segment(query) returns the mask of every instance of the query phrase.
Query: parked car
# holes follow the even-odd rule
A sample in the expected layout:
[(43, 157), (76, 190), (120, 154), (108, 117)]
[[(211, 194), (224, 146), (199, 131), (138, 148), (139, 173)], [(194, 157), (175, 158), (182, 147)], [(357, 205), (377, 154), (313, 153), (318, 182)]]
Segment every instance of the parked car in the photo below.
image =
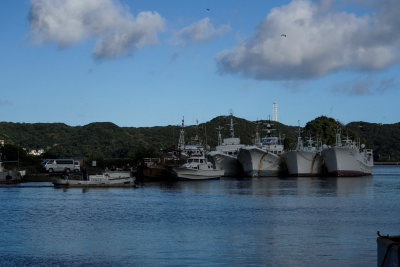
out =
[(46, 159), (41, 162), (41, 167), (44, 168), (46, 163), (51, 159)]
[(64, 172), (68, 173), (73, 171), (75, 172), (79, 172), (80, 170), (80, 165), (79, 161), (75, 161), (72, 159), (49, 159), (44, 164), (44, 169), (50, 173), (57, 172)]

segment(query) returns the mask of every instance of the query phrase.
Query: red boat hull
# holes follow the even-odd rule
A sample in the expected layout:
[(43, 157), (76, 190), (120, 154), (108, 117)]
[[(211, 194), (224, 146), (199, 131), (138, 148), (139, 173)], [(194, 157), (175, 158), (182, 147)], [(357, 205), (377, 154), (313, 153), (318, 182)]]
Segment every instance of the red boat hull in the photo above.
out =
[(20, 179), (11, 179), (9, 180), (0, 180), (0, 184), (17, 184), (22, 182), (22, 180)]

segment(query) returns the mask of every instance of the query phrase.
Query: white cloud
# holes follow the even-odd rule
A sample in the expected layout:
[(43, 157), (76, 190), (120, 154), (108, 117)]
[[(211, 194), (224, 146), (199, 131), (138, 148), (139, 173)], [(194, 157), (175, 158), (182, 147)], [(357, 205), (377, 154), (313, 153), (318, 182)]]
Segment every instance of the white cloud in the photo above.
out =
[(346, 93), (350, 95), (354, 95), (358, 96), (363, 95), (371, 95), (382, 94), (386, 91), (392, 89), (396, 87), (396, 83), (395, 78), (388, 78), (378, 81), (369, 76), (370, 77), (363, 78), (359, 77), (342, 83), (336, 84), (331, 90), (338, 93)]
[(238, 73), (248, 77), (265, 80), (298, 80), (318, 77), (340, 69), (375, 70), (384, 68), (399, 61), (400, 33), (400, 20), (397, 12), (400, 7), (400, 1), (385, 1), (374, 14), (360, 16), (342, 11), (334, 11), (327, 6), (327, 1), (322, 1), (318, 4), (305, 0), (295, 0), (287, 5), (272, 9), (266, 17), (258, 26), (254, 34), (248, 39), (236, 45), (233, 49), (220, 52), (216, 57), (220, 73)]
[(164, 19), (156, 12), (140, 12), (136, 18), (131, 14), (127, 8), (112, 0), (55, 0), (51, 1), (45, 0), (31, 0), (31, 6), (29, 15), (30, 29), (30, 36), (36, 43), (41, 44), (48, 42), (55, 42), (60, 48), (64, 48), (87, 39), (96, 39), (96, 44), (93, 52), (93, 56), (98, 59), (105, 58), (113, 58), (133, 53), (136, 50), (146, 45), (154, 44), (158, 42), (157, 34), (164, 29)]
[(189, 43), (196, 43), (210, 40), (214, 38), (222, 35), (230, 31), (231, 27), (228, 25), (222, 25), (218, 28), (215, 28), (208, 17), (203, 19), (188, 26), (183, 28), (173, 35), (172, 40), (173, 45), (186, 45)]

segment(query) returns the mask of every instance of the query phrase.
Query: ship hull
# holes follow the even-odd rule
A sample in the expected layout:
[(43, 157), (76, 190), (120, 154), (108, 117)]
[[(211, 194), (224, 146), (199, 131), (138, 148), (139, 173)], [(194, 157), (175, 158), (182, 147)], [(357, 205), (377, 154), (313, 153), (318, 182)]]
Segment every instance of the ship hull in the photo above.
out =
[(289, 151), (284, 154), (284, 157), (288, 171), (289, 176), (307, 177), (314, 176), (318, 176), (322, 175), (323, 160), (319, 152), (315, 151)]
[(360, 152), (357, 148), (353, 147), (333, 147), (322, 150), (322, 154), (327, 170), (329, 176), (358, 176), (371, 175), (372, 171), (373, 164), (373, 160), (372, 153), (368, 154), (366, 151)]
[(22, 182), (22, 179), (12, 179), (8, 180), (0, 180), (0, 184), (17, 184)]
[(55, 187), (76, 187), (80, 188), (89, 187), (131, 187), (135, 186), (135, 179), (133, 178), (126, 178), (122, 179), (118, 179), (117, 181), (107, 182), (98, 182), (79, 180), (67, 180), (57, 179), (53, 181), (54, 188)]
[(280, 170), (281, 158), (277, 155), (263, 150), (256, 147), (248, 147), (240, 149), (239, 153), (237, 158), (241, 165), (243, 169), (244, 175), (251, 177), (271, 177), (280, 175)]
[(168, 168), (167, 166), (158, 166), (154, 167), (153, 166), (149, 167), (144, 167), (142, 171), (142, 174), (143, 178), (151, 180), (165, 180), (172, 179), (173, 177), (173, 173), (171, 172), (172, 168)]
[(0, 172), (0, 184), (17, 184), (22, 182), (21, 176), (18, 172), (14, 171), (9, 171), (11, 172)]
[(216, 151), (211, 151), (208, 155), (215, 167), (224, 171), (224, 172), (223, 176), (234, 177), (238, 177), (241, 173), (241, 171), (240, 164), (236, 157), (224, 154), (224, 153)]
[(214, 170), (216, 169), (210, 170), (201, 170), (185, 168), (178, 167), (173, 169), (177, 176), (178, 180), (203, 180), (220, 179), (224, 172), (221, 170)]
[(131, 187), (135, 186), (135, 177), (131, 177), (129, 172), (107, 172), (107, 173), (95, 175), (89, 175), (87, 180), (79, 179), (78, 180), (66, 178), (66, 179), (61, 178), (53, 180), (53, 185), (56, 187)]

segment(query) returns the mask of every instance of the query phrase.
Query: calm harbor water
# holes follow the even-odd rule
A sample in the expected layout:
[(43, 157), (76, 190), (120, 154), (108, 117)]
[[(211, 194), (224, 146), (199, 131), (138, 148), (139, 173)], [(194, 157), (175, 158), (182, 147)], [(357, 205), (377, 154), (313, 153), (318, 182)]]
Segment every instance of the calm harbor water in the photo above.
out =
[(138, 265), (256, 265), (295, 266), (376, 266), (376, 231), (386, 234), (400, 234), (400, 166), (375, 166), (373, 176), (352, 178), (271, 178), (249, 179), (224, 179), (212, 181), (165, 183), (147, 183), (135, 189), (55, 189), (48, 183), (27, 183), (14, 186), (0, 186), (0, 228), (0, 265), (55, 265), (59, 266), (84, 265), (110, 265), (115, 266)]

